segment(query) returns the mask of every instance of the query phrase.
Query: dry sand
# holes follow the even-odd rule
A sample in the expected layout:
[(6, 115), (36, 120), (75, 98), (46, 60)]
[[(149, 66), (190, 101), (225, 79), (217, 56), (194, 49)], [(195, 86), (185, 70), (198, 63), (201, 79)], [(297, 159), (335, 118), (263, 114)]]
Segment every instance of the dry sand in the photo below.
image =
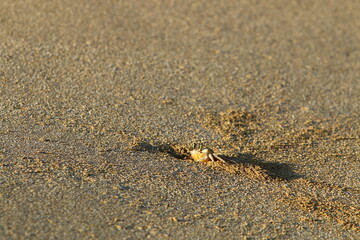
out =
[[(360, 87), (360, 0), (332, 1), (207, 1), (53, 1), (45, 0), (23, 1), (1, 0), (0, 8), (0, 239), (198, 239), (358, 239), (360, 235), (360, 165), (359, 117)], [(217, 153), (233, 160), (238, 164), (206, 164), (193, 162), (188, 156), (193, 144), (210, 147)]]

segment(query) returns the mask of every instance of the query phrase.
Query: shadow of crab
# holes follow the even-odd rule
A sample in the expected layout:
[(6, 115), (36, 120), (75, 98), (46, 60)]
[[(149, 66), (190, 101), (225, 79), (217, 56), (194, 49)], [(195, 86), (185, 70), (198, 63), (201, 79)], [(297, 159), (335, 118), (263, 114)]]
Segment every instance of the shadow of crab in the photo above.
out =
[(275, 162), (268, 162), (262, 159), (258, 158), (253, 155), (249, 154), (238, 153), (235, 157), (229, 157), (221, 155), (219, 156), (224, 157), (230, 159), (233, 161), (237, 162), (239, 164), (247, 164), (261, 167), (262, 169), (266, 170), (269, 175), (273, 178), (275, 178), (285, 180), (291, 180), (301, 178), (304, 176), (298, 174), (293, 170), (295, 166), (294, 164), (283, 163)]
[(152, 144), (146, 141), (140, 141), (135, 144), (131, 149), (136, 151), (151, 152), (161, 152), (169, 155), (175, 158), (180, 159), (190, 159), (190, 150), (188, 147), (180, 145), (162, 144)]

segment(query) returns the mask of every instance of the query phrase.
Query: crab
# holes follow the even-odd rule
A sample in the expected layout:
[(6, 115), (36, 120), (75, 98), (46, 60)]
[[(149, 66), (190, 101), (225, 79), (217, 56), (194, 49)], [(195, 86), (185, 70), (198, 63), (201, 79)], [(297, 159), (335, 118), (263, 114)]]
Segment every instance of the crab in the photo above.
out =
[(215, 154), (213, 150), (209, 148), (205, 148), (203, 149), (195, 149), (191, 151), (190, 152), (191, 156), (194, 161), (201, 162), (207, 162), (212, 161), (212, 165), (217, 160), (221, 161), (225, 163), (231, 162), (232, 163), (236, 163), (236, 162), (230, 159), (224, 158), (222, 158)]

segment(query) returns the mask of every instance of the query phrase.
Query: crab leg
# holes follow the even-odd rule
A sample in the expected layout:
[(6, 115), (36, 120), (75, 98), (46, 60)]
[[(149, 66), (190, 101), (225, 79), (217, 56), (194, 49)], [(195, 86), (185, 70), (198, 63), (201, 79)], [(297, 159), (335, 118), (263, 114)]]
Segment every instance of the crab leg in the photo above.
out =
[(212, 162), (212, 166), (214, 166), (215, 162), (215, 158), (214, 158), (213, 154), (209, 154), (208, 157), (210, 158)]
[(213, 154), (215, 158), (216, 158), (224, 162), (225, 163), (229, 162), (234, 163), (238, 163), (230, 159), (226, 158), (224, 159), (215, 154)]
[(208, 155), (208, 156), (214, 164), (215, 160), (215, 159), (213, 155), (211, 154)]

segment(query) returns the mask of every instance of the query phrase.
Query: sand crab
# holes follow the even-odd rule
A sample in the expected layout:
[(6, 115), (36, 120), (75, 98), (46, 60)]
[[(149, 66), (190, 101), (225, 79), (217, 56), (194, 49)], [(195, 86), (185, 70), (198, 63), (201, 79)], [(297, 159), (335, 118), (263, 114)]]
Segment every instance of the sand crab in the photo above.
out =
[(190, 152), (192, 159), (198, 162), (207, 162), (212, 161), (212, 165), (217, 160), (221, 161), (225, 163), (231, 162), (232, 163), (236, 163), (236, 162), (230, 159), (226, 158), (222, 158), (215, 154), (213, 150), (209, 148), (206, 148), (202, 149), (195, 149), (191, 151)]

